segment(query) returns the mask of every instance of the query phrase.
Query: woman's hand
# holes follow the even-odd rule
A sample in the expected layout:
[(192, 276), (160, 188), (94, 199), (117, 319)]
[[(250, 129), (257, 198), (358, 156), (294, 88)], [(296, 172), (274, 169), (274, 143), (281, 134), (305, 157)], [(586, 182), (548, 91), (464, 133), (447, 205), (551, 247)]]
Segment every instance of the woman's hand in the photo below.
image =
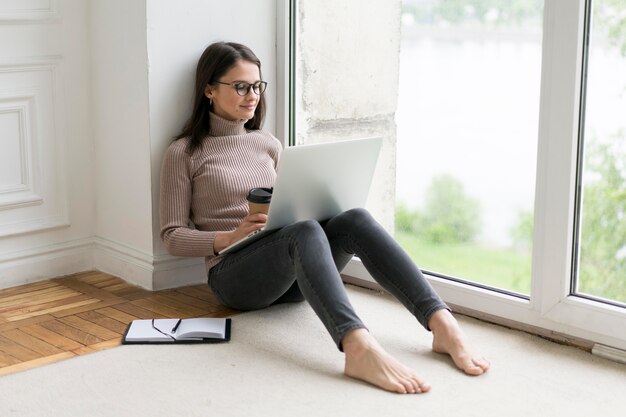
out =
[(217, 232), (214, 243), (214, 251), (216, 254), (222, 250), (253, 232), (263, 227), (267, 221), (267, 215), (260, 213), (252, 214), (245, 217), (241, 224), (234, 231), (228, 232)]

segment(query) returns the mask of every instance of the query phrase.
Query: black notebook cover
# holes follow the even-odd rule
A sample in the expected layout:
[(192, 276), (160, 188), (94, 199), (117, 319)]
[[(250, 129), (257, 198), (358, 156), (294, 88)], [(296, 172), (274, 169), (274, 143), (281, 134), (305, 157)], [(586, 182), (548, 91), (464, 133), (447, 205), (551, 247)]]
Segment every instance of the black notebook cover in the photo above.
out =
[(170, 344), (168, 345), (177, 344), (186, 344), (209, 343), (221, 343), (230, 341), (231, 333), (231, 319), (226, 317), (225, 328), (225, 334), (224, 338), (206, 338), (198, 340), (182, 340), (160, 341), (144, 341), (140, 340), (132, 341), (127, 341), (126, 337), (130, 329), (132, 322), (128, 325), (126, 330), (122, 339), (122, 344), (126, 345), (135, 344)]

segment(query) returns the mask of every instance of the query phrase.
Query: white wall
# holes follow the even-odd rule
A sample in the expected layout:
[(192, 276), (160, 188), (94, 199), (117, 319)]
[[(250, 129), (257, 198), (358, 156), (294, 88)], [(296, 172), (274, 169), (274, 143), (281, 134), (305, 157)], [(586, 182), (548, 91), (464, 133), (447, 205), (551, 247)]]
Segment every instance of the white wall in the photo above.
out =
[(95, 267), (147, 287), (151, 287), (152, 273), (152, 238), (149, 113), (146, 26), (146, 3), (142, 0), (92, 0), (90, 13), (91, 27), (91, 58), (92, 68), (94, 140), (96, 191), (96, 203), (95, 232), (96, 238)]
[(204, 267), (202, 259), (175, 258), (168, 255), (159, 237), (159, 180), (162, 156), (173, 136), (180, 132), (191, 111), (196, 64), (201, 54), (210, 43), (217, 41), (232, 41), (242, 43), (250, 47), (261, 60), (263, 77), (270, 83), (266, 95), (268, 110), (264, 127), (274, 133), (276, 113), (276, 0), (258, 0), (253, 2), (242, 0), (224, 2), (188, 0), (171, 1), (165, 0), (149, 0), (147, 9), (148, 35), (150, 123), (152, 170), (152, 201), (153, 239), (156, 267), (154, 284), (156, 288), (205, 281)]
[(148, 253), (152, 251), (151, 232), (150, 203), (150, 148), (147, 53), (146, 48), (145, 5), (143, 1), (109, 0), (92, 2), (91, 15), (91, 52), (92, 68), (94, 141), (97, 198), (96, 235), (104, 239), (121, 242)]

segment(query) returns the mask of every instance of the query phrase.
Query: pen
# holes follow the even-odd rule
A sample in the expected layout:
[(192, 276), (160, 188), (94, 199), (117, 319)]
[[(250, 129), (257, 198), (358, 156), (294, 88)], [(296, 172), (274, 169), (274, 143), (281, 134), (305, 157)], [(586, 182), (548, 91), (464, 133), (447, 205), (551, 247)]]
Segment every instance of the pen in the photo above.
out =
[(171, 333), (175, 333), (180, 324), (182, 320), (183, 319), (178, 319), (178, 320), (173, 328), (172, 327)]

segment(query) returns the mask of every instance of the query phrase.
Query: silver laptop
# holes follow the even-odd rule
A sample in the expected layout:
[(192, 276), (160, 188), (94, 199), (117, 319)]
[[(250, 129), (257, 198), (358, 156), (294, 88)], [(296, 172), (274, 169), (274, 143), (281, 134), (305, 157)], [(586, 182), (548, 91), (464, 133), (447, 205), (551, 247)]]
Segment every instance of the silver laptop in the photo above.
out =
[(346, 210), (364, 206), (367, 198), (382, 143), (382, 138), (369, 138), (328, 143), (288, 147), (282, 153), (278, 168), (268, 215), (268, 220), (264, 227), (222, 250), (218, 254), (225, 254), (242, 248), (270, 233), (295, 222), (306, 220), (326, 220)]

